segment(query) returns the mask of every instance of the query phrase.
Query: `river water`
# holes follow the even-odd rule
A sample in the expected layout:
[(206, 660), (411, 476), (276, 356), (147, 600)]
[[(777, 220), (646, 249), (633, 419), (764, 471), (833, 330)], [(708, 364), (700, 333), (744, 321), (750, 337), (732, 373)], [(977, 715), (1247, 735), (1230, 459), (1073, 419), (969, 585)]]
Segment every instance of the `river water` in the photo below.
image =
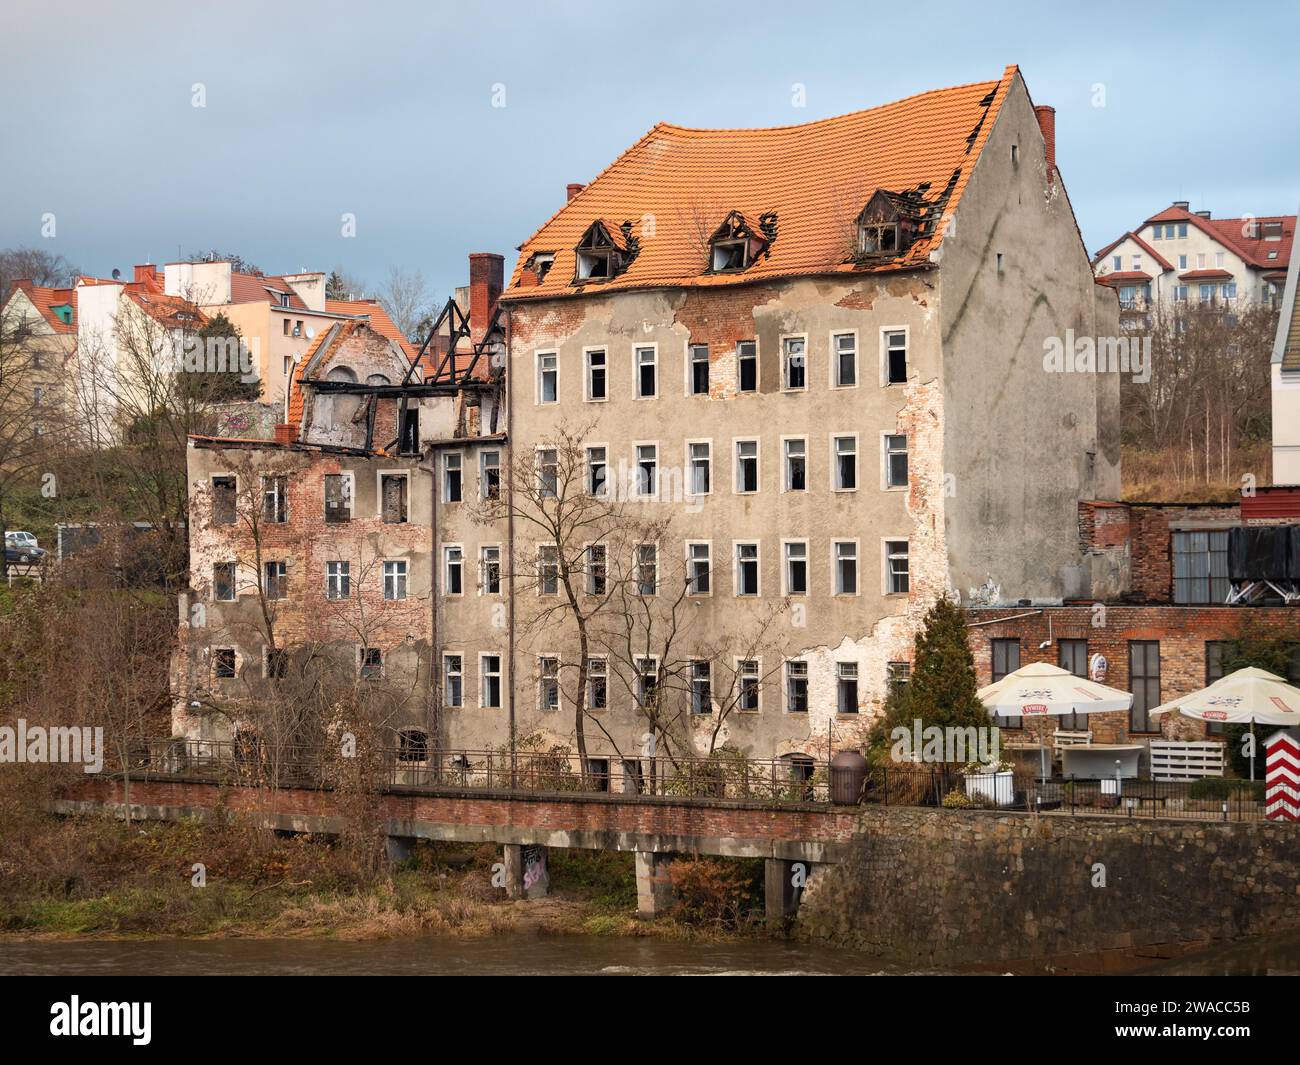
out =
[[(54, 975), (209, 974), (236, 975), (434, 975), (727, 975), (867, 975), (903, 972), (856, 952), (770, 940), (747, 940), (731, 943), (694, 943), (618, 937), (509, 935), (482, 939), (435, 937), (374, 941), (242, 939), (55, 942), (0, 940), (0, 974)], [(1153, 967), (1151, 974), (1230, 975), (1300, 972), (1300, 939), (1244, 943)]]

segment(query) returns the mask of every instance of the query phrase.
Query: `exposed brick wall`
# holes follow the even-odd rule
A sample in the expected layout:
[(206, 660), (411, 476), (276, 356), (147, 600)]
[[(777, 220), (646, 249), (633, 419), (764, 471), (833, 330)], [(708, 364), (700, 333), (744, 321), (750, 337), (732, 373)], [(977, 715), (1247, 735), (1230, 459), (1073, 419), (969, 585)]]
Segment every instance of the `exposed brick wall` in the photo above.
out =
[[(1300, 640), (1300, 610), (1284, 607), (1254, 608), (1106, 605), (1103, 609), (1086, 606), (1046, 608), (1030, 616), (994, 624), (979, 624), (1026, 612), (1016, 608), (977, 608), (970, 611), (970, 638), (980, 685), (992, 683), (992, 641), (996, 638), (1020, 638), (1021, 666), (1042, 661), (1057, 664), (1060, 639), (1087, 639), (1089, 656), (1102, 653), (1108, 661), (1107, 686), (1129, 690), (1128, 642), (1152, 640), (1160, 643), (1161, 701), (1168, 701), (1206, 686), (1206, 642), (1234, 639), (1247, 613), (1266, 632)], [(1127, 712), (1088, 715), (1087, 720), (1097, 743), (1140, 742), (1160, 735), (1129, 733)], [(1162, 715), (1161, 729), (1167, 738), (1206, 739), (1206, 725), (1176, 714)], [(1054, 642), (1040, 652), (1039, 645), (1050, 638)]]

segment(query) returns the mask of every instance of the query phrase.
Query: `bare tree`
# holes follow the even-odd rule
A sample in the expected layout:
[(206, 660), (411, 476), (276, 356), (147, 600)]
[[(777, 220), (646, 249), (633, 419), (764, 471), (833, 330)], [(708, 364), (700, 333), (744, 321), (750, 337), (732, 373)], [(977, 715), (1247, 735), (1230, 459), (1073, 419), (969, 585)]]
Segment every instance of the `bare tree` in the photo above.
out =
[(380, 286), (378, 294), (380, 301), (394, 322), (408, 339), (415, 341), (421, 340), (421, 327), (432, 315), (437, 300), (422, 272), (415, 270), (409, 272), (400, 267), (394, 266), (389, 269), (385, 282)]
[(15, 280), (26, 279), (41, 287), (61, 287), (70, 286), (80, 271), (63, 256), (38, 248), (24, 246), (0, 250), (0, 302), (8, 301), (10, 294), (10, 287)]

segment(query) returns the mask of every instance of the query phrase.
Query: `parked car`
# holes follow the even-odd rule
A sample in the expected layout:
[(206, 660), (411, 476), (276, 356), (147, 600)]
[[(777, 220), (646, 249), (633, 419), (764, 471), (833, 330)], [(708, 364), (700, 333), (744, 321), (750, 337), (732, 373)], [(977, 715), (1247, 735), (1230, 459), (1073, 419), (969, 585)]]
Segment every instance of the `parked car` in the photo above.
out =
[(38, 542), (35, 536), (29, 532), (21, 531), (5, 531), (5, 562), (26, 565), (42, 562), (48, 552), (38, 546)]

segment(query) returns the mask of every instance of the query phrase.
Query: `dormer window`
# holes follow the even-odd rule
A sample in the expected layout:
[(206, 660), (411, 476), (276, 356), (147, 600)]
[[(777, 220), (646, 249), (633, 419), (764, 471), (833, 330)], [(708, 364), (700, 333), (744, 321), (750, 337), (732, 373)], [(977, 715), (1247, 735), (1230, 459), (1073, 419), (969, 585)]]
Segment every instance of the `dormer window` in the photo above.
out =
[(865, 224), (859, 224), (858, 247), (859, 253), (863, 255), (892, 255), (897, 253), (899, 245), (899, 228), (897, 224)]
[(1262, 230), (1264, 239), (1269, 240), (1280, 240), (1283, 232), (1283, 227), (1281, 221), (1269, 221), (1263, 223)]
[(915, 193), (897, 194), (878, 188), (856, 219), (857, 226), (855, 258), (862, 260), (889, 258), (901, 255), (907, 251), (920, 228), (919, 219), (926, 207)]
[(761, 255), (765, 254), (775, 235), (776, 217), (773, 213), (761, 216), (757, 225), (752, 224), (740, 211), (732, 211), (709, 239), (710, 251), (709, 272), (741, 271), (747, 268)]
[(555, 258), (554, 253), (546, 253), (540, 252), (533, 255), (532, 260), (532, 268), (537, 275), (539, 284), (544, 281), (554, 263)]
[(577, 263), (574, 283), (603, 280), (614, 277), (624, 265), (624, 248), (618, 240), (628, 241), (627, 227), (611, 229), (598, 220), (590, 226), (575, 249)]

